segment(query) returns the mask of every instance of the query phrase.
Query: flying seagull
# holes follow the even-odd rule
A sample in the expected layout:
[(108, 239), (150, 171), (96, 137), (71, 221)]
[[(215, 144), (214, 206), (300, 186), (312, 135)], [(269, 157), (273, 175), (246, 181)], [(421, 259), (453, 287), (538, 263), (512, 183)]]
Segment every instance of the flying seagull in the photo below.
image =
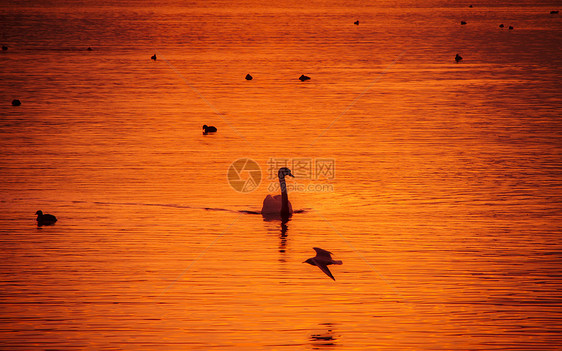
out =
[(330, 271), (327, 266), (332, 264), (341, 265), (343, 261), (339, 260), (333, 260), (331, 256), (331, 252), (316, 247), (312, 249), (316, 250), (316, 256), (308, 259), (302, 263), (307, 263), (311, 265), (319, 267), (325, 274), (335, 281), (335, 279)]

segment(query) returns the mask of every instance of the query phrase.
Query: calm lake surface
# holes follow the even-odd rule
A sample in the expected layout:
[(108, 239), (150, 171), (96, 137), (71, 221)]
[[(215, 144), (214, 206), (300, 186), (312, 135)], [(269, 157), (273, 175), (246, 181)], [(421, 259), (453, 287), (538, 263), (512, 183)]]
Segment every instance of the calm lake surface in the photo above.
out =
[[(9, 48), (0, 52), (0, 350), (556, 350), (562, 346), (562, 168), (561, 21), (556, 1), (513, 1), (503, 7), (490, 0), (476, 3), (443, 1), (289, 1), (271, 4), (255, 1), (52, 1), (1, 2), (0, 7), (0, 43)], [(296, 212), (287, 224), (258, 215), (267, 193), (278, 193), (277, 168), (288, 165), (297, 177), (288, 180), (289, 197)], [(329, 250), (344, 264), (331, 269), (336, 282), (303, 261), (314, 255), (313, 246)], [(239, 180), (228, 171), (238, 159), (255, 160), (259, 171), (243, 168)], [(57, 215), (57, 225), (37, 228), (34, 213), (38, 210)], [(202, 135), (202, 124), (217, 126), (217, 134)], [(12, 99), (21, 99), (22, 106), (11, 107)], [(302, 73), (312, 78), (307, 82), (297, 80)]]

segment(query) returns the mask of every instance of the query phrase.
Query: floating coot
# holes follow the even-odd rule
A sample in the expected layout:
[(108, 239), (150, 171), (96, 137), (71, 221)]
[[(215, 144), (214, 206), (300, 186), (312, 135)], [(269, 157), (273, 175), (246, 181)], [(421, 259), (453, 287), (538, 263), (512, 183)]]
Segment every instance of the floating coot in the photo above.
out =
[(358, 20), (354, 22), (355, 25), (359, 25), (359, 20)]
[(457, 63), (461, 61), (463, 58), (458, 54), (457, 55), (456, 53), (455, 60)]
[(468, 23), (465, 21), (461, 21), (460, 23), (461, 25), (465, 25)]
[(21, 101), (19, 99), (15, 99), (13, 100), (12, 101), (12, 106), (19, 106), (21, 105)]
[(37, 217), (37, 225), (40, 226), (53, 225), (57, 222), (57, 218), (53, 215), (49, 214), (45, 214), (40, 210), (39, 209), (36, 213)]
[(311, 78), (305, 75), (301, 75), (299, 78), (299, 80), (303, 82), (311, 79)]
[(151, 59), (155, 61), (156, 61), (157, 57), (155, 53), (152, 57), (151, 55)]
[(246, 80), (251, 80), (254, 78), (249, 74), (248, 73), (245, 77)]
[(203, 134), (205, 134), (217, 132), (217, 128), (213, 126), (211, 126), (203, 125)]

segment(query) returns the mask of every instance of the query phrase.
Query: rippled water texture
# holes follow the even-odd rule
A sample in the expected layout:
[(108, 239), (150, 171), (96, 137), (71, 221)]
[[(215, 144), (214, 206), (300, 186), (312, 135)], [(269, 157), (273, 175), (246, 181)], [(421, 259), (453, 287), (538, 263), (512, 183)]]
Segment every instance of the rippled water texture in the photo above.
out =
[[(322, 349), (359, 350), (555, 350), (562, 344), (561, 217), (561, 25), (556, 2), (479, 2), (419, 1), (283, 2), (266, 6), (263, 2), (194, 1), (81, 2), (21, 1), (0, 4), (0, 43), (9, 49), (0, 52), (0, 224), (0, 350), (303, 350)], [(288, 179), (289, 197), (296, 212), (287, 223), (258, 215), (265, 195), (278, 192), (277, 169), (286, 163), (297, 177)], [(335, 282), (316, 267), (301, 263), (314, 255), (313, 246), (329, 250), (342, 266), (330, 266)], [(57, 225), (37, 228), (34, 213), (38, 210), (57, 215)], [(238, 159), (255, 160), (257, 168), (240, 167), (228, 173), (230, 165)], [(217, 126), (218, 133), (202, 135), (202, 124)], [(239, 175), (245, 189), (228, 184)], [(21, 99), (22, 106), (11, 107), (12, 99)], [(297, 80), (304, 73), (310, 81)]]

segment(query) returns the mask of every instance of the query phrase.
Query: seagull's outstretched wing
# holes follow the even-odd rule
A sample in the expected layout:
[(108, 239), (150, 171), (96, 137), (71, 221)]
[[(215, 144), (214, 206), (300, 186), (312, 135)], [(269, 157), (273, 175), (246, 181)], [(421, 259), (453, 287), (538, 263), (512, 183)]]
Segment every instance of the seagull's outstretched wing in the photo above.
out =
[(335, 279), (332, 274), (328, 267), (325, 264), (317, 263), (317, 267), (318, 267), (327, 275), (332, 279), (335, 281)]
[(332, 253), (326, 250), (324, 250), (320, 248), (314, 247), (313, 249), (316, 251), (317, 255), (317, 257), (324, 257), (331, 258), (331, 255)]

